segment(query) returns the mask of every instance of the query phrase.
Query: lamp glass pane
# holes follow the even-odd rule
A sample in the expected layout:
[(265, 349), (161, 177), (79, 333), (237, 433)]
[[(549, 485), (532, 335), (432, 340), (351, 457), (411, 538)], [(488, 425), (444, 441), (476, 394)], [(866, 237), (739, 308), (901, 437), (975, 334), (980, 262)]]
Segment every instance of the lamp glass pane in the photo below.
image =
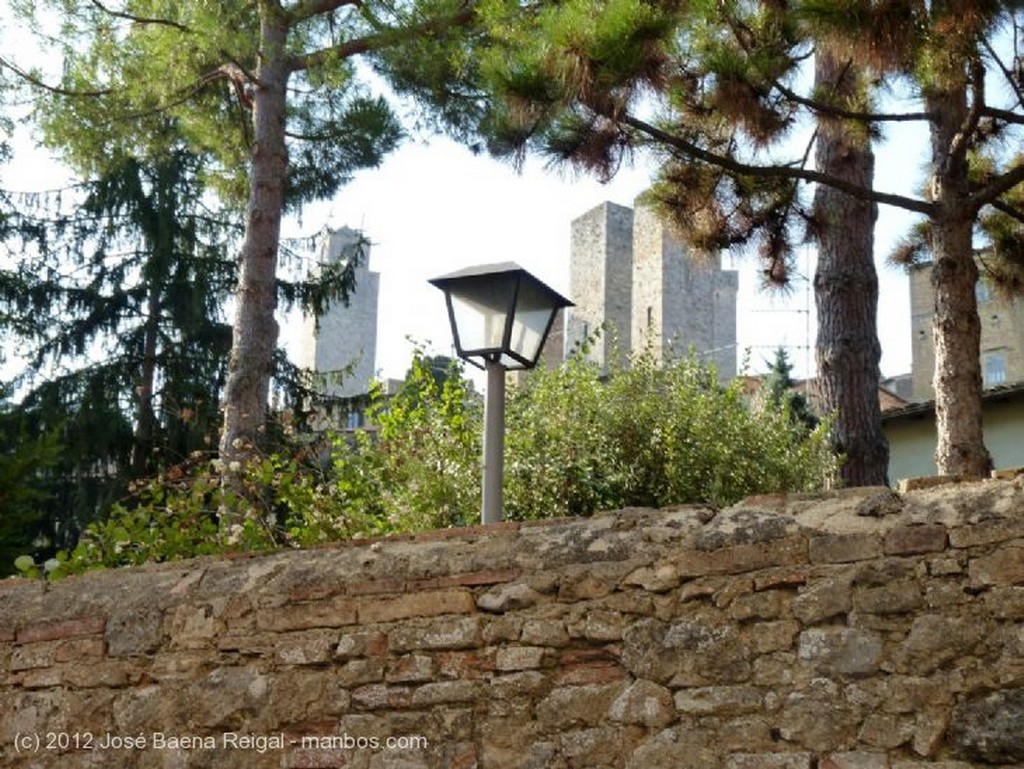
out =
[(463, 351), (499, 350), (502, 346), (507, 319), (513, 301), (514, 281), (495, 280), (494, 276), (484, 277), (461, 281), (458, 287), (450, 290), (451, 301), (460, 345)]
[(552, 315), (556, 310), (552, 305), (552, 301), (549, 294), (540, 290), (528, 280), (524, 280), (521, 284), (517, 299), (510, 343), (510, 350), (533, 363), (537, 357)]

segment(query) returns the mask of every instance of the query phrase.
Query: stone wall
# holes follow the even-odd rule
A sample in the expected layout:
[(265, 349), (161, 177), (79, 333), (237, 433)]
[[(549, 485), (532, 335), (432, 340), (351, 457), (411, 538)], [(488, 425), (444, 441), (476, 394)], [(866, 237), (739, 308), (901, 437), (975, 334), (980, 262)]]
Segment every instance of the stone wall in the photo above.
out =
[(0, 762), (5, 768), (163, 767), (545, 768), (952, 769), (1024, 762), (1024, 493), (1018, 480), (895, 493), (867, 488), (831, 496), (754, 498), (730, 509), (625, 510), (584, 520), (502, 525), (340, 547), (95, 573), (50, 584), (15, 580), (0, 582)]

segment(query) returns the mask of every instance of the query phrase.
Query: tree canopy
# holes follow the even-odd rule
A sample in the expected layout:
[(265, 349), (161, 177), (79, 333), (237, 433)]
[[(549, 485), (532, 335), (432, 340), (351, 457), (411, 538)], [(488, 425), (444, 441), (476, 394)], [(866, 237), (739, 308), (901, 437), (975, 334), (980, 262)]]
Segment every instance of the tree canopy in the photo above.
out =
[[(973, 292), (977, 278), (972, 235), (988, 235), (1005, 273), (1018, 275), (1022, 214), (1018, 201), (1024, 163), (1011, 149), (1024, 121), (1024, 101), (1014, 62), (1018, 25), (1015, 3), (949, 1), (893, 3), (851, 1), (654, 3), (643, 0), (612, 0), (599, 4), (571, 0), (538, 8), (529, 24), (492, 25), (500, 42), (481, 65), (503, 100), (492, 115), (496, 147), (512, 153), (535, 150), (607, 177), (634, 150), (651, 148), (663, 161), (651, 198), (695, 250), (711, 252), (747, 243), (755, 247), (768, 281), (786, 281), (795, 243), (829, 224), (803, 197), (805, 183), (823, 185), (875, 204), (893, 205), (921, 216), (926, 225), (917, 230), (934, 264), (936, 361), (935, 388), (940, 441), (936, 456), (939, 472), (979, 477), (991, 464), (980, 433), (979, 324)], [(931, 160), (921, 194), (885, 192), (809, 164), (814, 128), (823, 120), (843, 120), (872, 137), (895, 121), (919, 123), (930, 138)], [(835, 55), (880, 85), (898, 85), (910, 91), (916, 103), (909, 110), (891, 111), (875, 89), (809, 90), (804, 64), (826, 42)], [(517, 5), (496, 0), (486, 6), (496, 20)]]

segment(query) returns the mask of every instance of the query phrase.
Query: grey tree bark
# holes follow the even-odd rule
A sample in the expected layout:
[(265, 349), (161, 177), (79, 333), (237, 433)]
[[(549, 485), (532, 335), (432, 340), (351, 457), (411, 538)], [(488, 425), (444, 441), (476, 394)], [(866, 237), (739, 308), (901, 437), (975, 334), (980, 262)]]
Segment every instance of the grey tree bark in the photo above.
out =
[[(846, 456), (840, 475), (845, 486), (888, 485), (889, 448), (882, 427), (878, 390), (881, 350), (877, 332), (878, 279), (874, 261), (874, 226), (877, 212), (875, 203), (848, 195), (830, 186), (818, 184), (815, 195), (815, 213), (817, 221), (818, 263), (813, 283), (819, 324), (815, 350), (818, 375), (818, 393), (823, 413), (835, 413), (833, 437), (835, 449)], [(815, 148), (816, 170), (869, 190), (874, 182), (874, 155), (864, 128), (848, 121), (821, 118)], [(858, 87), (858, 71), (849, 61), (838, 57), (824, 44), (817, 51), (815, 67), (816, 90), (830, 90), (834, 100), (854, 96)]]

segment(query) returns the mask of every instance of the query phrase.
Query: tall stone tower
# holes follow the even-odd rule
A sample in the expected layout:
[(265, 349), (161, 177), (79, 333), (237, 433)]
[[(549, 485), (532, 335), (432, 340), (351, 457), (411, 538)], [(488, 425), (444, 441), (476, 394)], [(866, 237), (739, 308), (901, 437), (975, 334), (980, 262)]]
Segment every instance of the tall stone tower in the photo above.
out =
[(632, 299), (632, 350), (637, 351), (650, 347), (656, 358), (663, 361), (687, 355), (691, 347), (706, 361), (714, 364), (721, 379), (733, 379), (737, 370), (736, 357), (738, 272), (722, 270), (718, 265), (696, 264), (687, 254), (682, 245), (669, 234), (664, 225), (650, 207), (639, 205), (634, 212)]
[[(313, 347), (305, 362), (317, 372), (326, 376), (325, 394), (332, 397), (348, 398), (367, 393), (376, 373), (376, 348), (379, 284), (380, 274), (369, 270), (369, 245), (363, 242), (362, 255), (356, 268), (355, 292), (350, 295), (348, 307), (339, 301), (331, 305), (320, 321), (318, 332), (310, 335)], [(354, 249), (358, 247), (361, 239), (360, 233), (347, 227), (327, 232), (320, 250), (321, 263), (332, 264), (352, 258)]]
[(605, 367), (616, 346), (622, 356), (649, 346), (660, 362), (688, 354), (691, 346), (708, 361), (714, 363), (722, 380), (736, 376), (736, 319), (738, 274), (715, 266), (694, 264), (678, 241), (674, 240), (652, 210), (642, 205), (634, 209), (606, 202), (573, 220), (570, 261), (570, 297), (577, 305), (566, 310), (566, 350), (567, 354), (605, 322), (612, 332), (602, 335), (588, 357)]
[(631, 313), (634, 222), (632, 209), (606, 201), (571, 222), (570, 276), (570, 297), (576, 306), (566, 309), (564, 351), (569, 354), (605, 323), (609, 329), (600, 335), (589, 356), (597, 365), (606, 366), (616, 346), (624, 357), (631, 347)]

